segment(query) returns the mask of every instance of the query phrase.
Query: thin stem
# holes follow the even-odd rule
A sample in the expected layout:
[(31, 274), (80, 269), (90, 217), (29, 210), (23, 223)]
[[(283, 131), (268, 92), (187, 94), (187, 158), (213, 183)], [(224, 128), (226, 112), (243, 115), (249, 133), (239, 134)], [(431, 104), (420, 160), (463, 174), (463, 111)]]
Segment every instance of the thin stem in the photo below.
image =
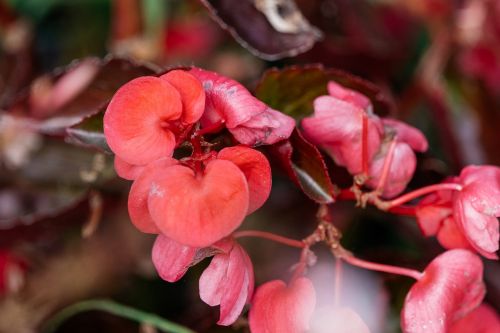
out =
[(381, 264), (371, 262), (360, 259), (350, 255), (347, 255), (342, 258), (351, 265), (370, 270), (383, 272), (400, 275), (407, 276), (419, 281), (423, 273), (416, 270), (409, 269), (401, 267)]
[(69, 318), (81, 312), (97, 310), (106, 312), (141, 323), (146, 323), (164, 332), (177, 333), (196, 333), (190, 329), (175, 323), (169, 321), (156, 315), (136, 309), (108, 300), (97, 299), (84, 301), (66, 307), (49, 320), (42, 331), (45, 333), (55, 332), (62, 323)]
[(411, 206), (401, 205), (400, 206), (396, 206), (389, 209), (388, 211), (391, 213), (399, 215), (408, 216), (414, 216), (416, 215), (416, 211), (415, 207)]
[(362, 171), (365, 176), (368, 175), (368, 120), (367, 116), (365, 112), (363, 112), (362, 117)]
[(395, 199), (386, 202), (387, 206), (385, 208), (390, 209), (394, 207), (399, 206), (405, 203), (423, 195), (438, 191), (444, 190), (448, 190), (461, 191), (462, 189), (462, 185), (455, 183), (442, 183), (440, 184), (436, 184), (424, 187), (411, 192), (405, 194)]
[(341, 295), (342, 275), (343, 268), (342, 267), (342, 258), (336, 256), (335, 261), (335, 271), (334, 292), (334, 306), (337, 307), (340, 305)]
[(233, 238), (250, 237), (254, 237), (266, 239), (279, 243), (293, 247), (298, 248), (304, 248), (307, 246), (301, 241), (274, 234), (269, 232), (254, 230), (244, 230), (242, 231), (237, 231), (233, 233)]
[(381, 173), (381, 177), (377, 185), (376, 192), (378, 193), (382, 193), (386, 184), (388, 177), (394, 154), (395, 148), (397, 143), (396, 138), (393, 138), (393, 139), (390, 144), (389, 148), (384, 161), (383, 168)]

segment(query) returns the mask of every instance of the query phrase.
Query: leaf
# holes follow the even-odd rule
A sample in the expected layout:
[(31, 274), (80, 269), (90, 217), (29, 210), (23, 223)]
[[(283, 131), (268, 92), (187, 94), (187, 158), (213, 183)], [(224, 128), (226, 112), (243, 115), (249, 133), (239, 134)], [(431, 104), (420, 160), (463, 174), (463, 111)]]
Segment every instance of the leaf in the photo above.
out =
[[(133, 62), (129, 60), (110, 56), (102, 60), (95, 58), (85, 58), (75, 62), (46, 76), (41, 77), (34, 81), (30, 92), (22, 96), (12, 105), (7, 107), (7, 109), (22, 115), (31, 127), (45, 134), (64, 135), (67, 128), (79, 123), (85, 118), (97, 113), (106, 106), (119, 87), (136, 77), (156, 74), (157, 70), (151, 67)], [(58, 94), (51, 95), (57, 88), (65, 94), (64, 87), (57, 86), (58, 81), (68, 77), (84, 66), (83, 72), (73, 76), (70, 83), (77, 85), (78, 80), (77, 75), (81, 75), (81, 80), (88, 79), (88, 83), (83, 83), (73, 94), (69, 93), (69, 100), (61, 102), (51, 102)], [(36, 91), (47, 90), (46, 95), (40, 94), (41, 96), (36, 95)], [(43, 100), (37, 104), (32, 100)], [(45, 105), (45, 97), (49, 100)], [(38, 109), (33, 105), (39, 105)], [(33, 86), (37, 84), (38, 88)]]
[(55, 332), (60, 325), (67, 319), (79, 313), (89, 311), (102, 311), (106, 312), (141, 323), (146, 323), (164, 332), (177, 333), (196, 333), (188, 328), (172, 322), (154, 314), (146, 312), (108, 300), (89, 300), (80, 302), (67, 307), (55, 315), (45, 326), (41, 332), (48, 333)]
[(296, 128), (288, 140), (277, 143), (271, 147), (272, 151), (277, 155), (278, 159), (291, 179), (295, 182), (308, 197), (318, 203), (327, 204), (334, 202), (334, 187), (328, 174), (327, 168), (321, 154), (317, 148), (303, 138), (299, 131)]
[(103, 130), (103, 121), (104, 111), (100, 112), (82, 120), (81, 122), (67, 129), (66, 132), (68, 136), (67, 139), (68, 142), (74, 144), (97, 149), (102, 152), (111, 154), (112, 152), (107, 143)]
[(19, 243), (20, 240), (34, 240), (49, 237), (57, 237), (60, 231), (67, 228), (72, 225), (83, 224), (88, 216), (88, 196), (86, 191), (82, 190), (74, 191), (27, 189), (22, 190), (18, 188), (7, 187), (0, 190), (0, 247), (8, 247)]
[(320, 64), (314, 64), (302, 66), (293, 66), (282, 69), (278, 69), (274, 68), (267, 71), (263, 76), (256, 89), (256, 96), (265, 103), (274, 108), (297, 119), (298, 120), (313, 113), (313, 100), (318, 96), (327, 94), (327, 83), (330, 81), (335, 81), (340, 84), (347, 87), (360, 92), (369, 97), (377, 114), (384, 115), (388, 113), (392, 110), (392, 102), (388, 98), (377, 86), (372, 83), (343, 71), (331, 68), (325, 68)]
[(321, 32), (316, 28), (310, 25), (296, 6), (293, 0), (200, 0), (209, 10), (215, 20), (235, 38), (241, 45), (260, 58), (267, 60), (276, 60), (297, 55), (310, 49), (322, 36)]

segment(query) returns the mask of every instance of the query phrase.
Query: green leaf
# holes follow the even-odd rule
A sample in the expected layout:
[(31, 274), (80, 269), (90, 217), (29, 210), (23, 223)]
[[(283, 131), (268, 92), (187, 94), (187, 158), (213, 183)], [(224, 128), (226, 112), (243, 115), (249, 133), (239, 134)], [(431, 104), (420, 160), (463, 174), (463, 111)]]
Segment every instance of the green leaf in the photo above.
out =
[(392, 107), (392, 103), (382, 92), (377, 86), (372, 83), (337, 69), (325, 68), (319, 64), (287, 67), (283, 69), (270, 69), (265, 73), (257, 87), (256, 92), (257, 97), (269, 106), (293, 117), (298, 120), (313, 113), (313, 100), (319, 96), (327, 94), (327, 83), (330, 81), (335, 81), (340, 84), (347, 87), (360, 92), (370, 98), (374, 106), (375, 111), (380, 114), (387, 114)]
[(58, 327), (67, 319), (79, 313), (89, 311), (102, 311), (106, 312), (141, 323), (146, 323), (164, 332), (177, 333), (196, 333), (188, 328), (172, 322), (154, 314), (135, 309), (131, 307), (120, 304), (110, 300), (103, 300), (97, 299), (84, 301), (71, 305), (65, 308), (58, 313), (51, 319), (47, 323), (41, 332), (48, 333), (55, 332)]

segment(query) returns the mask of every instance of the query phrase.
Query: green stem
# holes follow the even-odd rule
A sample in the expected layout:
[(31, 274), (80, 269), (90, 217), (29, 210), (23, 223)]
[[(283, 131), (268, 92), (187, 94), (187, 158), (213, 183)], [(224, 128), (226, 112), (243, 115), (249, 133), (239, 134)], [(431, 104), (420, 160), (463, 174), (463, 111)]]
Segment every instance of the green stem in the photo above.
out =
[(81, 312), (92, 311), (96, 310), (106, 312), (141, 323), (146, 323), (162, 331), (172, 333), (196, 333), (190, 329), (175, 323), (169, 321), (159, 316), (129, 307), (109, 300), (101, 299), (97, 299), (95, 300), (89, 300), (76, 303), (63, 309), (50, 319), (43, 328), (42, 332), (47, 333), (55, 332), (60, 325), (69, 318)]

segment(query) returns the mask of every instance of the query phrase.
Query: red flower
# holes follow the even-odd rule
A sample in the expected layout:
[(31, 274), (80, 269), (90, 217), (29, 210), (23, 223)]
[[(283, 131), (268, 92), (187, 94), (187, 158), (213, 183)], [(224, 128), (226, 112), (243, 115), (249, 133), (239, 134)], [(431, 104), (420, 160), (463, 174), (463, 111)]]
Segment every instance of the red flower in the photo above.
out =
[(270, 108), (265, 104), (251, 95), (247, 89), (237, 82), (213, 72), (207, 71), (197, 68), (193, 68), (189, 71), (202, 82), (206, 95), (206, 105), (205, 112), (201, 120), (202, 127), (210, 127), (224, 124), (238, 142), (252, 146), (264, 144), (272, 144), (278, 141), (289, 138), (295, 126), (295, 122), (292, 118)]
[(157, 272), (162, 279), (171, 282), (176, 282), (183, 276), (190, 266), (194, 265), (199, 260), (203, 259), (203, 257), (195, 259), (199, 249), (194, 247), (187, 246), (176, 242), (161, 234), (156, 239), (152, 251), (152, 260)]
[(309, 322), (314, 309), (316, 300), (315, 291), (312, 282), (303, 276), (291, 282), (288, 286), (282, 280), (274, 280), (261, 285), (257, 290), (253, 298), (252, 305), (249, 315), (249, 319), (250, 329), (252, 333), (284, 332), (291, 333), (302, 333), (308, 330), (309, 326)]
[(414, 284), (407, 295), (401, 317), (403, 332), (408, 333), (446, 333), (454, 321), (464, 316), (481, 303), (485, 293), (485, 287), (482, 280), (483, 270), (483, 265), (479, 257), (467, 250), (455, 249), (446, 252), (437, 257), (428, 265), (419, 281)]
[(453, 182), (462, 185), (462, 191), (442, 190), (429, 195), (420, 201), (416, 210), (417, 220), (421, 229), (426, 236), (437, 235), (440, 242), (446, 248), (472, 248), (487, 258), (494, 259), (498, 258), (495, 253), (498, 249), (499, 244), (499, 227), (497, 218), (500, 214), (500, 168), (493, 166), (470, 166), (463, 169), (459, 177), (448, 179), (447, 183)]
[(108, 145), (118, 157), (129, 164), (144, 165), (160, 158), (171, 156), (177, 143), (176, 138), (188, 129), (195, 122), (200, 118), (204, 108), (205, 97), (204, 92), (199, 81), (186, 71), (177, 70), (168, 73), (159, 78), (155, 77), (140, 77), (129, 82), (120, 88), (113, 97), (104, 116), (104, 131)]
[(201, 276), (199, 281), (200, 295), (201, 299), (210, 306), (215, 306), (220, 305), (220, 318), (217, 324), (227, 326), (233, 324), (241, 313), (245, 304), (249, 302), (253, 293), (254, 283), (254, 278), (253, 267), (250, 259), (244, 249), (232, 239), (225, 239), (213, 245), (215, 249), (219, 250)]
[(484, 303), (478, 307), (474, 310), (462, 318), (454, 322), (449, 331), (449, 333), (468, 333), (472, 332), (477, 333), (496, 333), (500, 332), (500, 319), (495, 309), (488, 305)]

